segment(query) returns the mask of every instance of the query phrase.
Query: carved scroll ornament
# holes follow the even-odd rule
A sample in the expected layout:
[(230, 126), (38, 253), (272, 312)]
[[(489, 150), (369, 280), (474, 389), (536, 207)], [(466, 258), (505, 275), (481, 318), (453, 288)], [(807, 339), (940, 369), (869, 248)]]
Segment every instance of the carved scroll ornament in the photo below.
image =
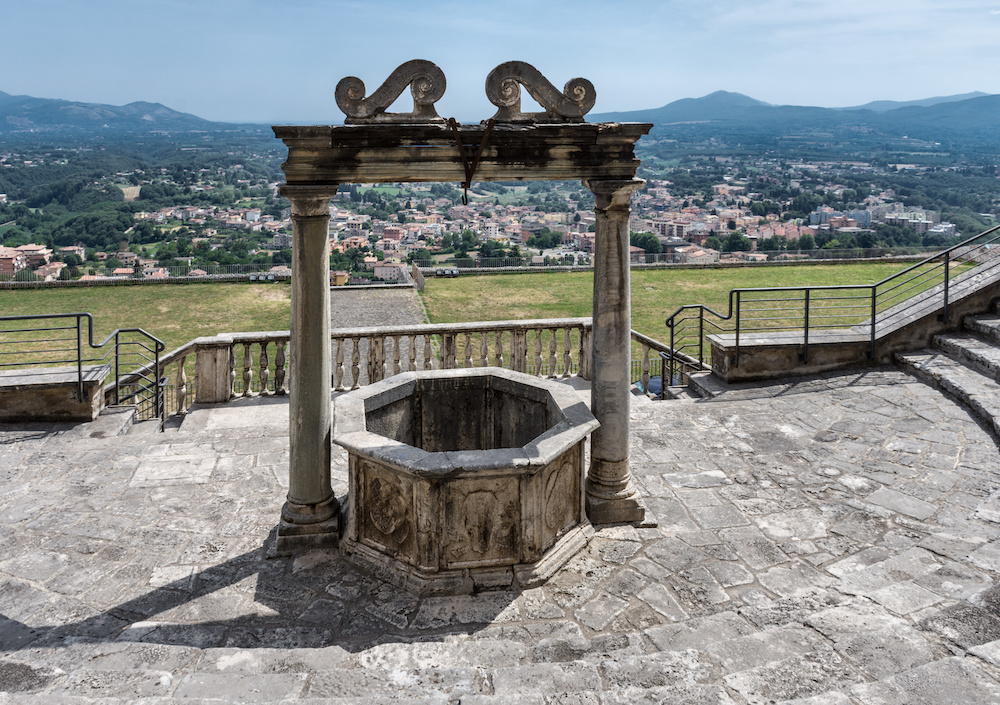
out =
[[(521, 61), (510, 61), (497, 66), (488, 76), (486, 82), (486, 93), (490, 101), (499, 108), (493, 119), (499, 122), (531, 122), (538, 123), (583, 122), (583, 116), (595, 105), (596, 93), (591, 82), (583, 78), (574, 78), (566, 83), (562, 94), (533, 66)], [(528, 92), (547, 112), (541, 113), (522, 113), (520, 106), (520, 88), (523, 84)]]
[[(338, 83), (335, 93), (337, 104), (347, 117), (344, 121), (348, 124), (426, 122), (443, 122), (433, 105), (442, 97), (446, 88), (445, 76), (438, 66), (427, 60), (411, 60), (399, 66), (370, 97), (365, 97), (366, 91), (364, 83), (357, 77), (346, 77)], [(411, 113), (385, 113), (403, 91), (409, 85), (415, 108)]]

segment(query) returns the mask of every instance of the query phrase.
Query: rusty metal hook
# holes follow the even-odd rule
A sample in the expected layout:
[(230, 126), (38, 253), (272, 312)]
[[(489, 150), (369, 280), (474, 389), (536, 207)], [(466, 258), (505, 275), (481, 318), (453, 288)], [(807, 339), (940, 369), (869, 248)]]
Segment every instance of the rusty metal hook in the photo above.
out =
[(470, 187), (476, 170), (481, 160), (489, 136), (495, 124), (495, 120), (491, 118), (483, 123), (485, 127), (480, 145), (471, 160), (466, 151), (466, 146), (463, 142), (459, 129), (460, 123), (453, 118), (448, 118), (448, 124), (454, 134), (457, 146), (461, 155), (466, 178), (463, 184), (463, 192), (462, 201), (463, 205), (468, 205), (468, 191)]

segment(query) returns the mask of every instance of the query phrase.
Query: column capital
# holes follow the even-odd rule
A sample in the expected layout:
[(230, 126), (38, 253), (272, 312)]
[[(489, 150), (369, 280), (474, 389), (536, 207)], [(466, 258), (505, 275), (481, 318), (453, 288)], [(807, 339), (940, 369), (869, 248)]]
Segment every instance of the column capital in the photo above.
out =
[(279, 193), (292, 202), (292, 216), (320, 216), (329, 214), (329, 200), (338, 193), (338, 185), (325, 185), (321, 186), (307, 185), (291, 185), (286, 183), (279, 186)]
[(585, 180), (581, 183), (595, 195), (595, 209), (618, 209), (629, 208), (631, 196), (635, 191), (643, 187), (647, 183), (642, 179), (635, 178), (627, 180)]

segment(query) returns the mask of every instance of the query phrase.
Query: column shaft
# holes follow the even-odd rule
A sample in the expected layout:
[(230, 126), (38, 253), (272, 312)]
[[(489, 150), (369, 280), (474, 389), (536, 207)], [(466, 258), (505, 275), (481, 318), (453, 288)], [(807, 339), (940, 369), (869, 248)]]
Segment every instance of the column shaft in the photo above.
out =
[(296, 549), (336, 544), (339, 538), (339, 505), (331, 490), (330, 469), (332, 421), (331, 400), (329, 257), (329, 200), (336, 192), (336, 187), (285, 186), (280, 190), (292, 203), (293, 238), (290, 346), (289, 367), (290, 460), (288, 497), (281, 513), (276, 553), (289, 553)]
[(625, 181), (589, 181), (584, 183), (595, 195), (596, 231), (595, 236), (591, 388), (592, 392), (592, 412), (602, 425), (591, 436), (591, 459), (586, 488), (587, 513), (593, 523), (643, 522), (646, 510), (636, 490), (629, 471), (630, 424), (630, 384), (631, 342), (629, 229), (630, 195), (645, 183), (640, 179)]

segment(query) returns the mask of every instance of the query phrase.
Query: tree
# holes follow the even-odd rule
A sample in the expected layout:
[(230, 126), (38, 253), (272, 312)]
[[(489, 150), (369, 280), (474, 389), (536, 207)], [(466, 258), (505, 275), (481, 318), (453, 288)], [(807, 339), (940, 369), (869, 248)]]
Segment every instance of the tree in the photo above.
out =
[(811, 234), (807, 233), (801, 236), (798, 241), (798, 249), (803, 250), (811, 250), (816, 248), (816, 244), (814, 236)]
[(642, 248), (646, 253), (655, 254), (662, 252), (662, 244), (658, 238), (652, 233), (648, 232), (630, 233), (630, 245)]
[(431, 253), (426, 248), (422, 247), (418, 250), (411, 250), (406, 256), (406, 262), (429, 262), (431, 258)]
[(714, 236), (709, 236), (704, 242), (704, 247), (710, 249), (721, 251), (723, 246), (722, 241), (718, 237)]
[(740, 251), (745, 252), (751, 250), (752, 244), (749, 238), (737, 231), (732, 231), (722, 243), (722, 251), (727, 252), (735, 252)]

